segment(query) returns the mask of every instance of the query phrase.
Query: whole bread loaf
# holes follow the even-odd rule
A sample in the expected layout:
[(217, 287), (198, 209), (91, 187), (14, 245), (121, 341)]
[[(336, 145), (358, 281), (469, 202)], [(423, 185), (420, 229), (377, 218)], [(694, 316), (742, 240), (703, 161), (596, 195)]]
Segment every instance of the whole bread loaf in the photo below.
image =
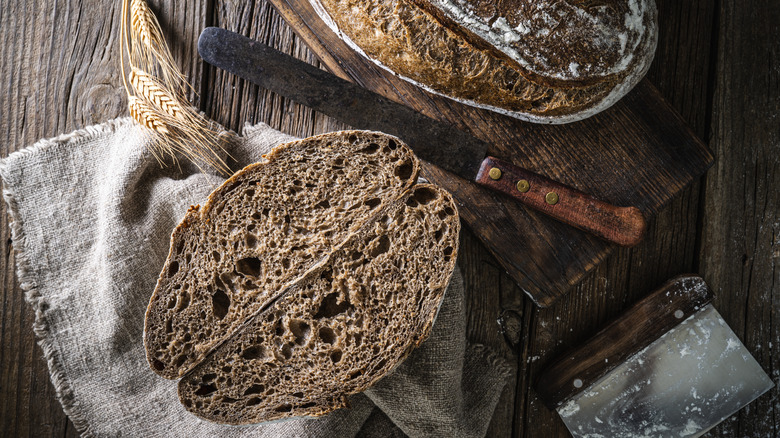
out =
[(314, 8), (328, 25), (352, 47), (381, 66), (430, 91), (476, 106), (490, 109), (525, 120), (542, 123), (564, 123), (583, 119), (611, 106), (641, 80), (651, 63), (657, 40), (657, 14), (654, 0), (310, 0)]
[(247, 424), (290, 416), (320, 415), (344, 405), (346, 395), (363, 390), (398, 364), (428, 334), (454, 266), (458, 245), (459, 222), (455, 204), (448, 192), (431, 185), (416, 183), (420, 162), (399, 139), (380, 133), (347, 130), (290, 143), (275, 148), (264, 162), (244, 168), (212, 193), (203, 208), (192, 207), (171, 237), (171, 249), (147, 309), (144, 336), (147, 358), (152, 369), (165, 378), (180, 378), (179, 393), (185, 408), (204, 418), (229, 424)]

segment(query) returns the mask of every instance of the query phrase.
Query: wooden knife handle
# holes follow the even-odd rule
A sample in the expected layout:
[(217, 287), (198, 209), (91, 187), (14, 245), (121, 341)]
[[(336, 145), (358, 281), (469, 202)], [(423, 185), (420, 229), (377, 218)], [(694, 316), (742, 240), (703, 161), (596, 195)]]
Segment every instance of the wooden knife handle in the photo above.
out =
[(496, 158), (488, 156), (483, 161), (476, 179), (477, 183), (510, 196), (527, 205), (563, 222), (590, 233), (603, 239), (622, 246), (633, 246), (640, 242), (645, 233), (646, 223), (641, 211), (635, 207), (618, 207), (597, 199), (577, 190)]

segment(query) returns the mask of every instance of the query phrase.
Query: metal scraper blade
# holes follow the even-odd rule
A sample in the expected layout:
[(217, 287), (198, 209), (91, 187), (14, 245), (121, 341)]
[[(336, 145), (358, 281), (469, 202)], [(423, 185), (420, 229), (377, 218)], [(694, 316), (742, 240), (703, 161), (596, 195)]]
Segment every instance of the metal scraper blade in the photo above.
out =
[(773, 383), (712, 305), (707, 305), (618, 366), (556, 410), (574, 437), (590, 438), (609, 437), (698, 437), (770, 389)]

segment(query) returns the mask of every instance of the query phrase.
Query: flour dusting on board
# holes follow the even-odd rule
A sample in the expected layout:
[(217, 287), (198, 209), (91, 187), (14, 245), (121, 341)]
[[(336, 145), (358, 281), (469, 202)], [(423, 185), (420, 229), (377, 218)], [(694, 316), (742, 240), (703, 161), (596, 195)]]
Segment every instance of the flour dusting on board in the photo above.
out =
[[(698, 437), (772, 387), (772, 382), (711, 304), (707, 305), (647, 346), (558, 408), (558, 412), (574, 437), (582, 438), (611, 437)], [(680, 282), (682, 294), (706, 287), (703, 281), (691, 278)]]
[[(645, 24), (648, 8), (647, 0), (597, 1), (585, 6), (582, 2), (545, 0), (530, 2), (514, 2), (513, 7), (503, 7), (484, 0), (429, 0), (439, 10), (531, 71), (561, 79), (579, 79), (589, 77), (601, 77), (622, 73), (631, 66), (636, 50), (644, 40), (647, 29)], [(556, 47), (573, 47), (571, 51), (562, 54), (549, 49)]]

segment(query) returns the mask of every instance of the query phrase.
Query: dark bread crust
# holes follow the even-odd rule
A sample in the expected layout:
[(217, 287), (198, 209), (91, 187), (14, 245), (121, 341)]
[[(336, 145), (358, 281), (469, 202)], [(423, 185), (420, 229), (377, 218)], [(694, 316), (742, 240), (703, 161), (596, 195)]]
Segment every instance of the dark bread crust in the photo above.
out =
[[(606, 30), (588, 27), (584, 17), (567, 27), (565, 20), (551, 33), (558, 38), (553, 42), (537, 35), (531, 35), (507, 45), (517, 56), (510, 56), (449, 14), (443, 11), (430, 0), (310, 0), (320, 15), (352, 45), (378, 64), (429, 90), (472, 105), (484, 107), (523, 119), (537, 122), (562, 123), (582, 119), (610, 106), (632, 88), (644, 75), (652, 59), (657, 38), (655, 8), (652, 0), (620, 0), (548, 2), (550, 11), (564, 4), (570, 9), (600, 13)], [(498, 2), (474, 0), (466, 3), (474, 4), (474, 16), (489, 21), (488, 17), (516, 17), (513, 11), (527, 12), (539, 2), (520, 0)], [(644, 32), (635, 36), (619, 23), (630, 4), (640, 6), (639, 13)], [(636, 42), (630, 53), (620, 53), (619, 41)], [(597, 47), (593, 41), (609, 35), (609, 42)], [(536, 60), (520, 54), (539, 53), (545, 55)], [(618, 36), (621, 29), (627, 32)]]
[(415, 156), (400, 140), (384, 134), (361, 131), (345, 131), (313, 137), (279, 146), (266, 156), (267, 161), (249, 166), (233, 176), (211, 194), (203, 207), (191, 207), (172, 235), (170, 251), (147, 309), (144, 331), (144, 341), (148, 361), (153, 370), (165, 378), (177, 379), (205, 357), (207, 353), (238, 329), (240, 325), (274, 299), (290, 284), (321, 263), (353, 233), (399, 197), (416, 182), (420, 166)]
[(227, 424), (248, 424), (302, 415), (318, 416), (347, 405), (347, 395), (362, 391), (387, 374), (428, 336), (454, 266), (458, 247), (459, 222), (454, 201), (447, 192), (435, 186), (422, 184), (409, 191), (404, 198), (386, 208), (376, 222), (368, 223), (324, 263), (288, 289), (264, 311), (257, 315), (182, 379), (179, 384), (179, 398), (188, 410), (205, 419)]

